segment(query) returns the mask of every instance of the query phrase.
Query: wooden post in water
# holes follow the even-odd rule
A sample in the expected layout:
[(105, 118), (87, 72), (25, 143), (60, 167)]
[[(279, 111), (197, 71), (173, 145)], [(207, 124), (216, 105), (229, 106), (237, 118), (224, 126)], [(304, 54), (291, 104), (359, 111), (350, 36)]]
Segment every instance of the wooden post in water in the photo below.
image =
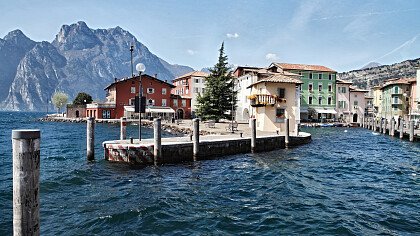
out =
[(12, 130), (13, 162), (13, 229), (14, 235), (40, 235), (40, 227), (39, 210), (40, 206), (39, 197), (40, 157), (40, 130)]
[(412, 142), (414, 141), (414, 120), (410, 120), (412, 121), (409, 121), (409, 141)]
[(253, 118), (251, 120), (251, 152), (253, 152), (253, 154), (256, 150), (256, 120), (257, 119)]
[(373, 131), (376, 132), (377, 122), (375, 118), (374, 117), (373, 124)]
[(387, 123), (388, 123), (386, 118), (385, 117), (383, 124), (383, 134), (386, 134), (387, 128)]
[(193, 160), (196, 162), (200, 154), (199, 149), (199, 120), (200, 119), (197, 118), (193, 119)]
[(400, 129), (399, 133), (400, 131), (399, 135), (400, 139), (403, 139), (404, 133), (404, 120), (402, 119), (400, 120), (400, 124), (399, 131)]
[(287, 118), (285, 118), (285, 147), (287, 148), (289, 145), (289, 133), (290, 135), (289, 130), (289, 119)]
[(93, 117), (88, 117), (87, 120), (87, 160), (90, 161), (94, 160), (94, 150), (95, 152), (94, 145), (94, 136), (95, 118)]
[(394, 117), (392, 117), (390, 127), (390, 136), (394, 136), (395, 135), (395, 131), (394, 133), (395, 129), (395, 121)]
[(161, 139), (161, 118), (155, 118), (154, 121), (154, 164), (157, 165), (161, 159), (162, 150)]
[(382, 133), (382, 124), (383, 122), (382, 117), (378, 122), (379, 129), (378, 132), (381, 133)]
[(126, 129), (127, 121), (125, 117), (121, 117), (120, 122), (120, 140), (125, 140), (126, 138)]

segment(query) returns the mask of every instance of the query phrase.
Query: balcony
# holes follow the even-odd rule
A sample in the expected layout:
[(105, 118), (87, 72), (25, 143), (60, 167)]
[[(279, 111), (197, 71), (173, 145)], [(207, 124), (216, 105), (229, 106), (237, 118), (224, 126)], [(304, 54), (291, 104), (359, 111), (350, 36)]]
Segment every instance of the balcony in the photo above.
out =
[(391, 94), (394, 95), (402, 95), (403, 94), (402, 89), (397, 89), (399, 90), (392, 89)]
[(402, 100), (398, 99), (392, 99), (392, 105), (402, 105)]
[(247, 97), (250, 99), (251, 106), (255, 107), (272, 106), (279, 102), (286, 102), (286, 99), (284, 98), (277, 98), (279, 97), (275, 95), (261, 94), (254, 94)]

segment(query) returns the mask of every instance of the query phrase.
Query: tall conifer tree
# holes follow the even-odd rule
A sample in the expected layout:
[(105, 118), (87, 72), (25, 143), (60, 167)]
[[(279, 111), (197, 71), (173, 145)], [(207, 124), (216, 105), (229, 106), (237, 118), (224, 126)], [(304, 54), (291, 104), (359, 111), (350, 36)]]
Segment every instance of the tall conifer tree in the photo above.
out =
[(209, 120), (210, 119), (218, 121), (224, 118), (230, 119), (232, 116), (232, 104), (234, 109), (236, 106), (236, 93), (233, 87), (234, 79), (228, 66), (228, 59), (224, 52), (224, 43), (222, 43), (220, 50), (218, 61), (214, 67), (210, 69), (210, 75), (206, 79), (206, 86), (205, 90), (203, 94), (198, 96), (197, 101), (197, 115), (205, 120)]

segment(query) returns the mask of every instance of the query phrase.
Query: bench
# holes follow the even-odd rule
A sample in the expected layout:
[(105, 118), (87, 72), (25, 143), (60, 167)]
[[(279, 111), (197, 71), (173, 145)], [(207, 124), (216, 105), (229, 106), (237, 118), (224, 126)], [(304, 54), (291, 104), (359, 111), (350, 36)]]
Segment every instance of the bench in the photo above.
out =
[(209, 120), (206, 124), (205, 122), (205, 127), (210, 128), (215, 128), (215, 121), (213, 120)]
[(238, 131), (238, 123), (236, 122), (234, 123), (229, 123), (228, 127), (226, 127), (226, 130), (229, 131)]

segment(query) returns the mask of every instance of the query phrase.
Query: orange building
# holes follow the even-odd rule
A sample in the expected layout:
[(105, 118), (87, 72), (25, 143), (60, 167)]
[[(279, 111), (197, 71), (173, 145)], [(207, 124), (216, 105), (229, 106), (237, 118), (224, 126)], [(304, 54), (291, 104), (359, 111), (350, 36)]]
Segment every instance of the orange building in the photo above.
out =
[[(164, 119), (170, 119), (173, 117), (181, 119), (190, 118), (191, 108), (191, 99), (178, 96), (173, 96), (171, 93), (171, 89), (175, 87), (171, 84), (146, 74), (141, 76), (142, 92), (143, 96), (146, 98), (146, 112), (141, 115), (146, 118), (161, 117)], [(138, 75), (132, 78), (115, 79), (114, 82), (105, 88), (106, 92), (106, 102), (102, 103), (93, 103), (87, 105), (86, 116), (91, 117), (95, 117), (101, 119), (118, 119), (121, 117), (133, 118), (138, 117), (138, 113), (135, 113), (135, 97), (139, 95), (139, 90), (140, 79)]]

